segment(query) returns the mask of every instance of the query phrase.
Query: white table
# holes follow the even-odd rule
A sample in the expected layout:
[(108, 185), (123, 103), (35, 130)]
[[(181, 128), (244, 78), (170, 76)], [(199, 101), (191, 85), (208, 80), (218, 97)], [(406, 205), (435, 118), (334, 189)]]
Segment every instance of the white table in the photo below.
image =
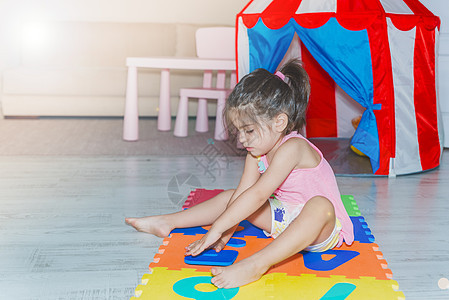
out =
[[(205, 76), (203, 83), (203, 87), (209, 87), (212, 76), (212, 70), (216, 70), (225, 72), (227, 70), (236, 71), (236, 62), (232, 59), (207, 59), (194, 57), (188, 58), (162, 57), (128, 57), (126, 61), (128, 72), (126, 98), (123, 133), (123, 139), (127, 141), (137, 141), (139, 136), (138, 127), (138, 98), (137, 77), (138, 75), (137, 68), (148, 68), (161, 69), (160, 97), (159, 101), (158, 122), (158, 130), (165, 131), (170, 130), (171, 124), (170, 99), (170, 69), (204, 70), (209, 72), (210, 76)], [(224, 86), (224, 77), (217, 82), (217, 87)], [(235, 72), (233, 72), (233, 79), (231, 79), (231, 87), (235, 85)]]

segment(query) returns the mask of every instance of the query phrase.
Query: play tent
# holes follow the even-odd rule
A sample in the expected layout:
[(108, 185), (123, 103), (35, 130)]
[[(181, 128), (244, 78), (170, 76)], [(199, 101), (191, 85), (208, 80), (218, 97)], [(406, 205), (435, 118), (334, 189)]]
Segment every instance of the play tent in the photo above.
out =
[(237, 60), (239, 78), (257, 68), (264, 68), (273, 72), (289, 57), (301, 57), (311, 78), (312, 91), (307, 119), (307, 137), (319, 136), (338, 137), (336, 97), (340, 94), (347, 94), (364, 108), (362, 118), (351, 140), (351, 144), (370, 158), (373, 173), (377, 175), (407, 174), (432, 169), (440, 164), (443, 146), (443, 128), (438, 103), (437, 76), (437, 48), (440, 20), (416, 0), (252, 0), (237, 16)]

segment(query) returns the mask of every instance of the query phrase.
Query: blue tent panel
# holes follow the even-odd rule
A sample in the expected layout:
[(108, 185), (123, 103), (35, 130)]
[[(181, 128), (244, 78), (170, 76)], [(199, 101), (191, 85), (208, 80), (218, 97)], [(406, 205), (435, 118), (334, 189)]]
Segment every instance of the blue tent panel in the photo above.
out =
[(261, 19), (260, 19), (254, 27), (248, 30), (249, 46), (250, 52), (249, 50), (250, 72), (251, 72), (258, 68), (263, 68), (273, 73), (281, 61), (288, 49), (295, 33), (294, 27), (290, 26), (285, 26), (277, 30), (273, 30), (265, 26)]

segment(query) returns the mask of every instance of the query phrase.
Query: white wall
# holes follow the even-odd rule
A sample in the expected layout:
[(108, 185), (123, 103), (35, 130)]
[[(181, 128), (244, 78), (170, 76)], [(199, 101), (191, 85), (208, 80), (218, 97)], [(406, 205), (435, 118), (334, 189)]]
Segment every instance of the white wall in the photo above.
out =
[(249, 0), (228, 0), (224, 1), (216, 0), (0, 0), (0, 91), (3, 84), (3, 74), (5, 70), (15, 68), (22, 65), (23, 61), (22, 50), (22, 41), (26, 28), (30, 28), (29, 23), (39, 31), (39, 24), (58, 24), (51, 21), (101, 22), (124, 23), (166, 23), (189, 24), (209, 24), (229, 26), (234, 26), (237, 13), (241, 11)]
[(235, 25), (235, 16), (246, 4), (249, 0), (229, 0), (223, 1), (217, 0), (213, 1), (208, 0), (81, 0), (0, 0), (0, 72), (6, 68), (20, 64), (20, 56), (18, 52), (22, 27), (25, 22), (72, 21), (107, 22), (141, 22), (203, 24)]
[(236, 13), (242, 9), (247, 1), (245, 0), (231, 0), (221, 1), (217, 0), (213, 1), (209, 0), (171, 0), (167, 1), (159, 0), (0, 0), (0, 7), (3, 16), (12, 19), (22, 19), (26, 18), (60, 20), (116, 22), (146, 22), (185, 23), (220, 23), (228, 25), (234, 25)]

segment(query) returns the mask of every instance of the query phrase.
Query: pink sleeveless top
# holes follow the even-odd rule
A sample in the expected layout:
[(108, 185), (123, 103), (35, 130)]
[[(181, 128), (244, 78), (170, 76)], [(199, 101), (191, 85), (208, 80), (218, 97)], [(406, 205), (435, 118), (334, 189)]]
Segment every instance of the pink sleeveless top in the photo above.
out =
[[(275, 190), (274, 194), (278, 200), (290, 203), (304, 204), (310, 199), (316, 196), (323, 196), (332, 202), (336, 213), (336, 217), (340, 220), (342, 227), (339, 241), (337, 247), (341, 246), (343, 239), (347, 245), (351, 245), (354, 239), (353, 225), (343, 205), (333, 170), (318, 148), (300, 134), (295, 131), (283, 137), (281, 144), (291, 138), (301, 138), (308, 142), (311, 147), (317, 151), (321, 157), (321, 161), (315, 168), (299, 169), (294, 169), (280, 186)], [(268, 167), (267, 155), (261, 155), (259, 165), (259, 172), (263, 174)]]

